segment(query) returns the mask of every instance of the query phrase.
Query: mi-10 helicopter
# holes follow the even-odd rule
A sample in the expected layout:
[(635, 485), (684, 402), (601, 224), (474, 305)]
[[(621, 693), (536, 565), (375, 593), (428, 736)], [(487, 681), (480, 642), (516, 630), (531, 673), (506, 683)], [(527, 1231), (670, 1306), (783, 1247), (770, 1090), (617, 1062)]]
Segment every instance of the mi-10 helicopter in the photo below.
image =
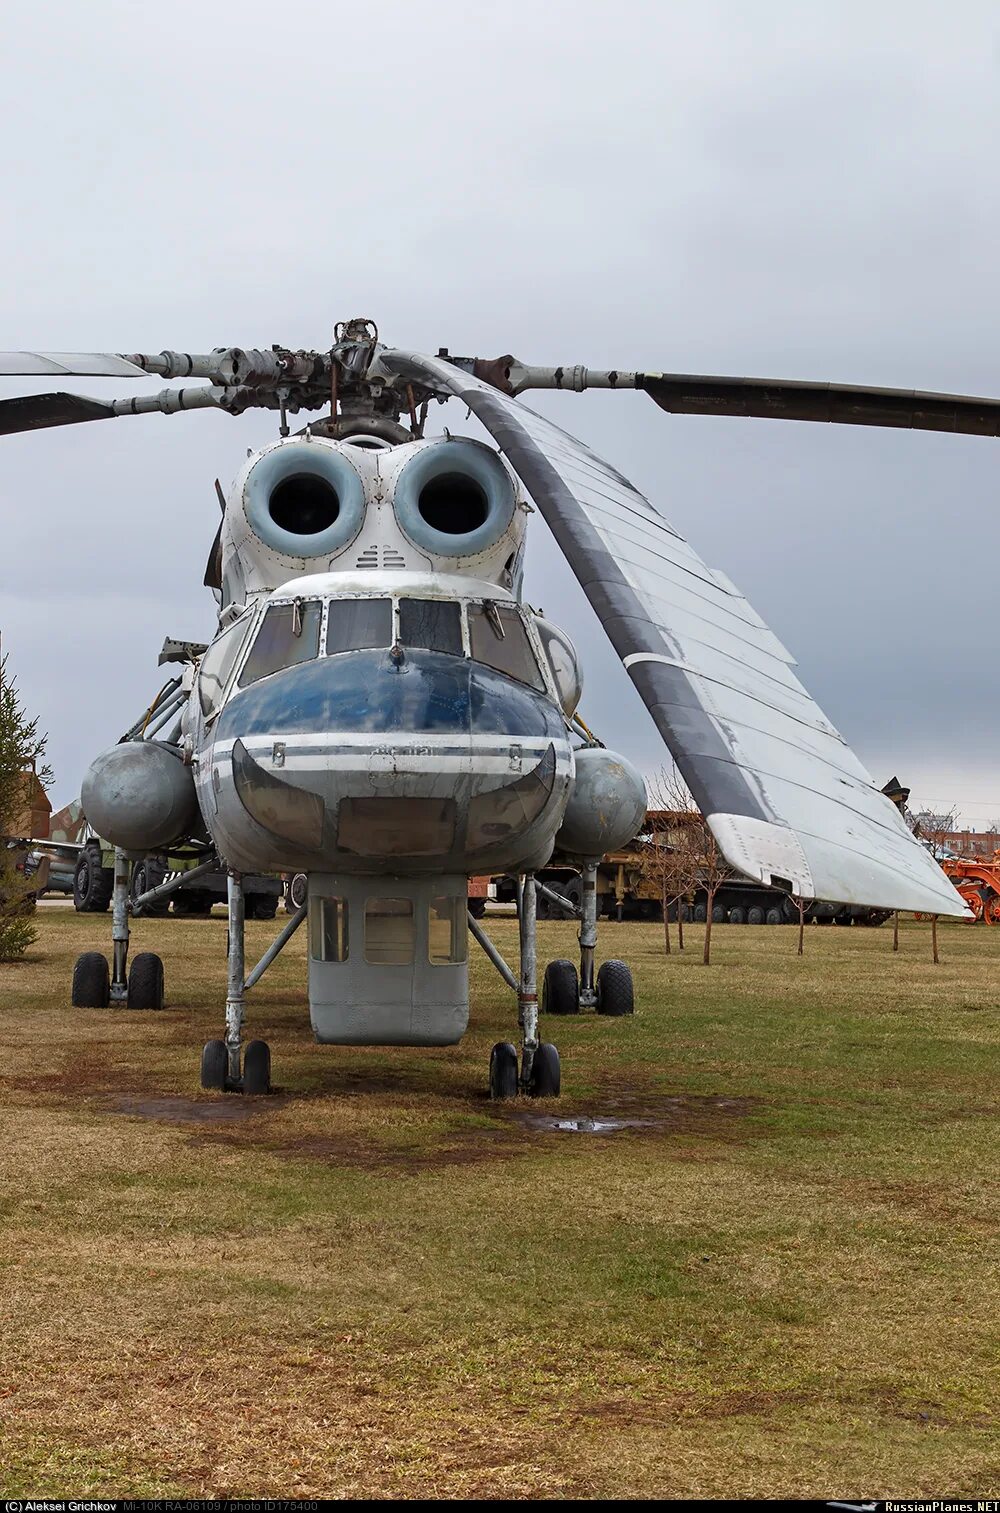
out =
[[(607, 961), (595, 975), (597, 859), (635, 834), (645, 809), (644, 782), (628, 761), (592, 740), (576, 714), (583, 684), (577, 653), (565, 633), (521, 602), (529, 495), (575, 573), (728, 862), (744, 874), (804, 899), (964, 916), (964, 902), (793, 674), (793, 659), (728, 578), (705, 564), (649, 501), (587, 447), (518, 401), (526, 389), (645, 390), (664, 410), (1000, 434), (1000, 402), (881, 389), (526, 365), (509, 356), (490, 361), (389, 349), (364, 318), (338, 325), (330, 351), (216, 349), (208, 354), (0, 354), (0, 374), (200, 379), (141, 398), (102, 401), (60, 392), (0, 401), (0, 434), (132, 414), (212, 407), (236, 414), (257, 405), (280, 412), (280, 439), (249, 456), (227, 496), (204, 580), (217, 597), (218, 629), (207, 647), (168, 642), (161, 658), (181, 665), (139, 725), (91, 764), (81, 792), (87, 819), (116, 846), (112, 961), (88, 951), (75, 964), (74, 1004), (162, 1007), (163, 963), (142, 952), (128, 969), (129, 860), (186, 844), (204, 867), (228, 869), (229, 936), (225, 1036), (204, 1046), (200, 1078), (204, 1087), (259, 1094), (270, 1090), (270, 1051), (262, 1040), (242, 1047), (245, 995), (301, 923), (308, 919), (310, 1016), (317, 1039), (330, 1043), (436, 1045), (457, 1043), (468, 1025), (468, 934), (471, 929), (517, 994), (520, 1042), (494, 1046), (488, 1079), (493, 1097), (559, 1094), (558, 1051), (539, 1037), (535, 950), (536, 874), (556, 849), (583, 867), (580, 965), (551, 963), (545, 974), (543, 1009), (628, 1014), (634, 1003), (627, 965)], [(245, 973), (242, 874), (305, 873), (305, 898), (256, 968)], [(513, 974), (467, 909), (468, 876), (503, 871), (519, 877), (520, 963)], [(463, 403), (496, 442), (423, 434), (430, 401)], [(287, 416), (307, 409), (328, 413), (292, 436)], [(170, 880), (137, 901), (167, 896)]]

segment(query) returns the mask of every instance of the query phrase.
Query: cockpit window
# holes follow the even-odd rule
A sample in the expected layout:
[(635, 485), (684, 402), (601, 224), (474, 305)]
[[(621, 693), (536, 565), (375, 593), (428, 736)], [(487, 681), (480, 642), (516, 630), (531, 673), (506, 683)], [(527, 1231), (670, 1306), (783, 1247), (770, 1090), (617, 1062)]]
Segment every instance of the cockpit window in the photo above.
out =
[(404, 646), (448, 653), (458, 656), (463, 656), (460, 605), (455, 601), (433, 600), (401, 599), (399, 603), (399, 630), (400, 640)]
[(484, 604), (470, 604), (469, 609), (469, 622), (471, 654), (474, 659), (540, 691), (545, 691), (545, 685), (523, 623), (515, 609), (490, 601)]
[(249, 655), (238, 680), (238, 686), (242, 688), (282, 669), (314, 659), (318, 656), (322, 606), (319, 600), (297, 600), (292, 603), (271, 605), (266, 612)]
[(359, 649), (388, 648), (392, 643), (392, 604), (390, 599), (370, 599), (348, 600), (331, 600), (329, 604), (326, 649), (328, 655)]
[(208, 717), (217, 711), (230, 674), (243, 645), (253, 618), (252, 614), (246, 614), (217, 636), (202, 657), (199, 678), (199, 696), (203, 713)]

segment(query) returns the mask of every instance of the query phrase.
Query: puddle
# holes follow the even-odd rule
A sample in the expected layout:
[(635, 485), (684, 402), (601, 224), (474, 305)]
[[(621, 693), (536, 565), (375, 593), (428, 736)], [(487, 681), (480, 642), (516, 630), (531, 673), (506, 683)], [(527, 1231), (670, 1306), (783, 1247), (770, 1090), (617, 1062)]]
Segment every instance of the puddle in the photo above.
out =
[(711, 1132), (734, 1118), (748, 1113), (750, 1100), (720, 1096), (681, 1095), (656, 1099), (625, 1096), (611, 1099), (609, 1111), (598, 1116), (586, 1114), (564, 1115), (534, 1114), (520, 1109), (512, 1113), (514, 1122), (530, 1129), (552, 1132), (600, 1135), (632, 1130), (670, 1130), (681, 1133)]
[[(222, 1124), (239, 1123), (263, 1112), (263, 1100), (243, 1098), (239, 1093), (216, 1099), (199, 1100), (180, 1097), (168, 1097), (144, 1099), (122, 1098), (115, 1100), (113, 1107), (116, 1112), (169, 1123)], [(274, 1106), (277, 1101), (273, 1097), (266, 1100), (268, 1108)]]
[(551, 1131), (596, 1134), (614, 1133), (622, 1130), (655, 1127), (665, 1121), (634, 1119), (597, 1119), (583, 1116), (574, 1118), (538, 1115), (520, 1115), (517, 1121), (531, 1128)]

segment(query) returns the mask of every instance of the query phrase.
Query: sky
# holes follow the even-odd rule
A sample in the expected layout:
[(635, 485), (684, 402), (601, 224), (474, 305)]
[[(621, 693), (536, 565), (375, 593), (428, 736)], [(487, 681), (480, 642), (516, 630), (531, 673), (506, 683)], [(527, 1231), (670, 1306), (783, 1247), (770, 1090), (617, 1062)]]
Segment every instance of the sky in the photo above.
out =
[[(974, 0), (943, 7), (908, 0), (804, 6), (799, 0), (529, 0), (356, 4), (332, 0), (177, 0), (156, 9), (126, 0), (36, 0), (5, 14), (0, 167), (0, 348), (37, 350), (206, 351), (218, 345), (329, 347), (335, 320), (368, 314), (391, 344), (545, 363), (783, 377), (1000, 395), (1000, 173), (1000, 11)], [(666, 415), (641, 393), (534, 396), (532, 403), (606, 456), (646, 492), (711, 565), (725, 570), (798, 659), (798, 675), (880, 783), (898, 773), (917, 807), (952, 808), (979, 829), (1000, 817), (1000, 712), (994, 608), (1000, 558), (999, 441), (871, 429)], [(227, 486), (250, 448), (274, 438), (275, 416), (199, 413), (101, 422), (0, 440), (0, 634), (25, 702), (49, 733), (56, 805), (76, 795), (85, 766), (138, 716), (161, 681), (156, 659), (164, 635), (207, 640), (215, 614), (202, 574), (218, 518), (213, 479)], [(525, 595), (574, 636), (587, 669), (582, 713), (603, 738), (653, 773), (666, 759), (655, 729), (536, 514)], [(110, 398), (140, 385), (92, 379), (62, 386)], [(4, 380), (0, 396), (51, 388), (51, 381)], [(451, 430), (474, 429), (453, 406), (438, 413)]]

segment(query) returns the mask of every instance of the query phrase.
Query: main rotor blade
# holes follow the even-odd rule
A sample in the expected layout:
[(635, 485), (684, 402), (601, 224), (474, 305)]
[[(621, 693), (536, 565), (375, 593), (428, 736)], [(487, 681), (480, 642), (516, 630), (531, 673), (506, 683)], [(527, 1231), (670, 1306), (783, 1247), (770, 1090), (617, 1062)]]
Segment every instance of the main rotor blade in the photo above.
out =
[(692, 375), (636, 373), (635, 386), (646, 391), (663, 410), (673, 413), (765, 418), (902, 428), (1000, 437), (1000, 400), (967, 396), (894, 389), (779, 380)]
[(442, 360), (396, 350), (379, 355), (386, 370), (436, 393), (454, 395), (470, 408), (491, 434), (527, 488), (588, 598), (729, 862), (739, 871), (795, 894), (874, 907), (963, 915), (964, 903), (795, 676), (793, 659), (726, 576), (710, 568), (627, 479), (571, 436), (482, 380)]
[(112, 405), (80, 395), (65, 393), (49, 393), (17, 397), (0, 401), (0, 435), (115, 417), (116, 412)]
[(148, 371), (118, 354), (100, 353), (20, 352), (0, 352), (0, 376), (52, 376), (147, 377)]

